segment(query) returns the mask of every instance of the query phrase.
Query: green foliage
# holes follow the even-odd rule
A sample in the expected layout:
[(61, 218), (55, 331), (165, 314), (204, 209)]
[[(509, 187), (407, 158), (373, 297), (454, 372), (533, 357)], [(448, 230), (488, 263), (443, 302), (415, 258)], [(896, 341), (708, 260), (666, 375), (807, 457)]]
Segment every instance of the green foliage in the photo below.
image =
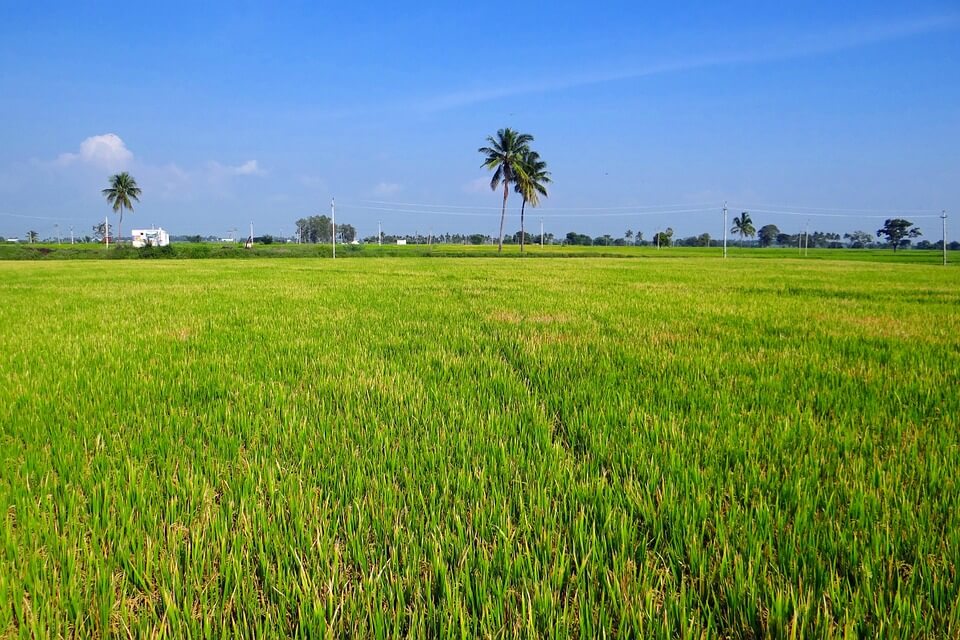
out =
[(664, 231), (657, 232), (654, 236), (652, 243), (658, 247), (668, 247), (671, 245), (674, 232), (672, 228), (668, 228)]
[(571, 245), (580, 245), (589, 246), (593, 244), (593, 239), (588, 235), (575, 232), (568, 232), (565, 237), (566, 244)]
[(160, 247), (149, 245), (136, 250), (140, 258), (149, 258), (153, 259), (160, 258), (172, 258), (176, 256), (176, 253), (172, 245), (168, 245)]
[(488, 146), (478, 148), (478, 152), (484, 155), (483, 167), (493, 172), (490, 184), (492, 190), (496, 190), (499, 185), (503, 183), (503, 199), (498, 248), (498, 252), (502, 252), (504, 232), (504, 224), (506, 208), (510, 185), (521, 181), (525, 183), (525, 189), (532, 195), (536, 190), (531, 185), (525, 173), (525, 161), (531, 152), (529, 145), (533, 140), (533, 136), (517, 132), (509, 128), (498, 130), (496, 136), (487, 136)]
[(900, 247), (909, 245), (910, 239), (920, 236), (921, 232), (913, 223), (907, 220), (898, 218), (885, 220), (884, 226), (877, 230), (877, 235), (886, 237), (889, 244), (895, 252)]
[(957, 637), (960, 547), (960, 395), (960, 360), (941, 356), (960, 350), (960, 269), (863, 262), (650, 258), (634, 260), (553, 260), (545, 270), (506, 260), (403, 260), (0, 263), (0, 603), (0, 635), (40, 637), (164, 636), (298, 637)]
[(866, 248), (872, 244), (874, 239), (872, 235), (863, 231), (855, 231), (850, 233), (846, 233), (842, 236), (849, 240), (851, 248), (860, 249)]
[(777, 240), (779, 234), (780, 236), (780, 230), (776, 225), (772, 224), (762, 226), (758, 233), (759, 241), (761, 247), (771, 247)]
[(526, 205), (530, 204), (533, 208), (539, 206), (541, 196), (548, 197), (547, 187), (552, 181), (546, 162), (541, 159), (539, 153), (528, 149), (523, 155), (521, 162), (522, 170), (516, 176), (515, 191), (522, 196), (521, 217), (521, 228), (519, 234), (520, 251), (523, 252), (527, 239), (524, 222)]
[(733, 220), (733, 226), (729, 232), (739, 235), (741, 239), (741, 245), (744, 237), (754, 237), (756, 233), (752, 220), (748, 212), (744, 211), (739, 216), (735, 216)]
[(119, 213), (117, 238), (122, 240), (122, 223), (124, 210), (134, 211), (132, 201), (139, 202), (139, 198), (143, 191), (138, 187), (136, 180), (128, 172), (122, 172), (109, 177), (110, 186), (102, 190), (102, 194), (115, 212)]

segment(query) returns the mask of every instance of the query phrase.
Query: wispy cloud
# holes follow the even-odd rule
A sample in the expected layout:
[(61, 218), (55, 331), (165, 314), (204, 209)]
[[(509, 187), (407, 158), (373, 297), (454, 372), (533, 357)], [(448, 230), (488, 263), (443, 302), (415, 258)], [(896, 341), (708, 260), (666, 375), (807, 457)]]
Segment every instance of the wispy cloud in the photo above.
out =
[(490, 177), (478, 177), (468, 182), (462, 186), (462, 192), (470, 194), (483, 193), (490, 190)]
[(632, 67), (552, 77), (542, 81), (517, 85), (497, 85), (445, 93), (426, 99), (417, 106), (425, 112), (440, 111), (514, 96), (559, 91), (591, 85), (720, 66), (769, 62), (822, 55), (935, 32), (956, 29), (960, 24), (960, 14), (954, 13), (894, 22), (864, 24), (838, 29), (797, 34), (778, 34), (769, 36), (750, 49), (730, 52), (717, 52), (694, 56), (653, 62)]
[(373, 193), (377, 196), (391, 196), (396, 194), (402, 190), (402, 186), (396, 183), (382, 182), (374, 186)]
[(227, 176), (245, 176), (262, 175), (265, 173), (259, 166), (257, 160), (249, 160), (241, 164), (234, 166), (222, 164), (216, 161), (212, 161), (206, 164), (211, 177), (216, 178)]

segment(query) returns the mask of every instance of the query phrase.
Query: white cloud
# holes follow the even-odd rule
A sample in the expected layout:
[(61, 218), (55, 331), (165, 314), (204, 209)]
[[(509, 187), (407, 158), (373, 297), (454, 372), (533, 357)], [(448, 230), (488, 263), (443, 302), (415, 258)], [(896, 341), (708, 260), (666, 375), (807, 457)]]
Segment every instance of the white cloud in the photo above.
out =
[(264, 175), (265, 171), (260, 168), (256, 160), (249, 160), (237, 166), (225, 165), (216, 161), (212, 161), (207, 164), (208, 171), (211, 178), (218, 178), (228, 176), (241, 176)]
[(463, 185), (462, 190), (466, 193), (474, 194), (477, 193), (482, 193), (490, 190), (490, 177), (480, 177), (474, 179)]
[(397, 194), (398, 192), (402, 190), (402, 186), (396, 183), (380, 182), (374, 189), (374, 194), (378, 196), (389, 196)]
[(87, 164), (110, 170), (119, 170), (127, 167), (133, 161), (133, 154), (119, 136), (113, 133), (109, 133), (86, 138), (80, 145), (79, 153), (63, 153), (57, 159), (56, 164), (63, 166), (79, 163)]
[(260, 175), (264, 172), (259, 167), (256, 160), (250, 160), (240, 165), (232, 168), (235, 174), (240, 175)]
[(327, 189), (326, 181), (322, 178), (318, 176), (308, 175), (301, 175), (298, 179), (300, 184), (311, 189)]

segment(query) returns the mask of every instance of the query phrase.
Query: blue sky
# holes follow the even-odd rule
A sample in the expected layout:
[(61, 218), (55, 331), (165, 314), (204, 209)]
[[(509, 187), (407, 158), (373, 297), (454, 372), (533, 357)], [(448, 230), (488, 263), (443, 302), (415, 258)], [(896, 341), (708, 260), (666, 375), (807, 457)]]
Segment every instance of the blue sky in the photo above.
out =
[[(877, 229), (883, 215), (911, 214), (930, 237), (939, 238), (939, 220), (923, 218), (945, 208), (960, 216), (960, 12), (955, 3), (710, 3), (646, 7), (634, 2), (518, 4), (506, 6), (372, 2), (356, 4), (161, 3), (156, 6), (61, 3), (5, 3), (0, 17), (0, 235), (53, 234), (54, 223), (86, 231), (109, 210), (98, 193), (112, 172), (126, 168), (140, 181), (145, 196), (123, 227), (159, 224), (175, 233), (217, 233), (255, 221), (257, 232), (292, 233), (295, 218), (328, 211), (331, 196), (338, 198), (338, 218), (371, 235), (380, 219), (386, 232), (497, 232), (499, 196), (490, 191), (476, 148), (504, 125), (532, 133), (554, 176), (551, 195), (531, 218), (544, 217), (547, 231), (621, 235), (628, 228), (647, 234), (671, 225), (680, 236), (722, 232), (721, 205), (752, 210), (754, 221), (796, 231), (807, 223), (821, 230)], [(514, 200), (508, 225), (516, 228), (519, 200)]]

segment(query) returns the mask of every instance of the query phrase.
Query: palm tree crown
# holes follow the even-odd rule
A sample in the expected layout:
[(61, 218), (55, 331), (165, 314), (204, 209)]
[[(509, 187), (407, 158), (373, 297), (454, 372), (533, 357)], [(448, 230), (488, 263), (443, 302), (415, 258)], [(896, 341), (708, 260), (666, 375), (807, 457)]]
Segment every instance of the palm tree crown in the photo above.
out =
[(109, 177), (110, 186), (101, 192), (112, 207), (113, 211), (119, 213), (117, 241), (122, 237), (121, 227), (124, 209), (134, 211), (131, 200), (138, 202), (142, 191), (138, 186), (135, 179), (127, 171)]
[(527, 203), (534, 207), (539, 206), (540, 196), (548, 197), (546, 185), (552, 182), (546, 162), (542, 160), (537, 152), (527, 149), (521, 160), (522, 171), (515, 176), (515, 191), (522, 196), (521, 220), (520, 249), (523, 253), (525, 240), (524, 221), (525, 207)]
[(503, 237), (503, 228), (510, 183), (516, 183), (518, 177), (523, 179), (525, 175), (523, 164), (523, 158), (529, 150), (529, 145), (533, 140), (533, 136), (520, 133), (509, 128), (499, 129), (495, 137), (490, 135), (487, 139), (489, 146), (479, 148), (479, 153), (484, 154), (485, 158), (482, 166), (494, 172), (490, 185), (492, 190), (496, 190), (501, 183), (503, 184), (503, 199), (500, 228), (498, 251), (502, 253)]
[(741, 244), (744, 237), (751, 237), (755, 236), (755, 229), (749, 214), (749, 213), (745, 211), (739, 216), (734, 216), (733, 225), (730, 232), (740, 235), (741, 240)]

